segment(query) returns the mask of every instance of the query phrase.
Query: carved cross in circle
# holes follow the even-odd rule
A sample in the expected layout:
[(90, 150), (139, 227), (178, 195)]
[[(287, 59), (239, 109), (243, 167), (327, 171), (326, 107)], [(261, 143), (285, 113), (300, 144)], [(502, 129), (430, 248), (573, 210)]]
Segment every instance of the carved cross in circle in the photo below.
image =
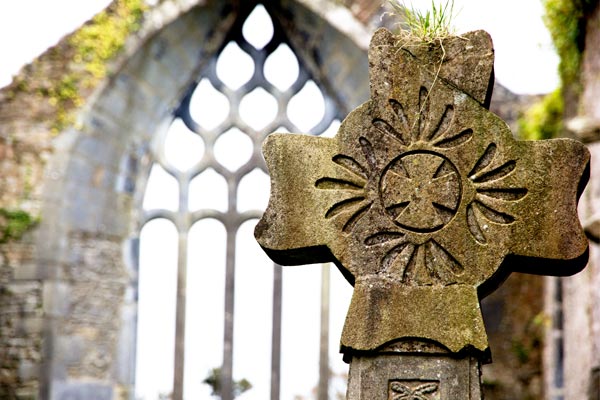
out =
[(461, 194), (460, 179), (458, 172), (449, 160), (438, 154), (420, 151), (412, 153), (406, 153), (391, 162), (384, 171), (380, 186), (381, 196), (386, 211), (393, 219), (396, 224), (410, 230), (426, 232), (431, 232), (439, 229), (448, 223), (456, 213)]

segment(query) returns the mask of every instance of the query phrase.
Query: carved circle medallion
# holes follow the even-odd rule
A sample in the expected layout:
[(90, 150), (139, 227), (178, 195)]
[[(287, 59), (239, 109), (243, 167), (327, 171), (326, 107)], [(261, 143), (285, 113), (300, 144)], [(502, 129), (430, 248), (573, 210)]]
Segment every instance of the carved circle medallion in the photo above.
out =
[(456, 213), (461, 199), (461, 180), (457, 169), (447, 158), (437, 153), (425, 151), (416, 151), (403, 154), (395, 159), (384, 169), (380, 182), (380, 195), (384, 208), (396, 225), (411, 231), (425, 233), (437, 231), (450, 222)]

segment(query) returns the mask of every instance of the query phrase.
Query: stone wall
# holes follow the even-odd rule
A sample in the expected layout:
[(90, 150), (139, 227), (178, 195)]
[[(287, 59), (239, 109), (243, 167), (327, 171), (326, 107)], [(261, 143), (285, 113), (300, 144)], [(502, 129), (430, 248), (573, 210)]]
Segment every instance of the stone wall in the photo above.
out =
[[(569, 6), (579, 7), (578, 32), (572, 32), (571, 42), (563, 42), (575, 49), (575, 53), (561, 52), (565, 65), (576, 65), (579, 69), (571, 72), (571, 76), (563, 76), (564, 123), (567, 129), (567, 134), (588, 144), (591, 155), (590, 181), (581, 198), (578, 209), (582, 223), (591, 240), (589, 263), (585, 270), (576, 275), (562, 280), (562, 301), (551, 298), (547, 301), (549, 307), (548, 314), (553, 311), (551, 307), (560, 307), (563, 314), (562, 337), (564, 345), (564, 359), (562, 365), (552, 342), (547, 341), (544, 369), (546, 373), (546, 387), (556, 386), (554, 371), (561, 366), (564, 373), (563, 390), (565, 400), (594, 399), (600, 398), (600, 293), (598, 289), (600, 285), (600, 202), (600, 164), (600, 88), (598, 77), (600, 73), (600, 53), (597, 46), (600, 35), (600, 3), (596, 0), (581, 2), (569, 2)], [(565, 54), (571, 54), (571, 59), (564, 59)], [(556, 326), (556, 317), (553, 325)]]

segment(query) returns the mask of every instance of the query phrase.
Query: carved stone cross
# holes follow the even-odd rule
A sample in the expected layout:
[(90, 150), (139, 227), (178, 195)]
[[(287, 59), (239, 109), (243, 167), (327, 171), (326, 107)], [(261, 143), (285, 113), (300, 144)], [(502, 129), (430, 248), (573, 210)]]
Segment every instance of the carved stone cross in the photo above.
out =
[[(487, 359), (488, 344), (478, 300), (491, 291), (512, 271), (551, 275), (568, 275), (579, 271), (587, 260), (587, 242), (577, 217), (577, 198), (587, 180), (589, 152), (574, 140), (515, 141), (506, 123), (488, 110), (493, 80), (493, 50), (490, 36), (482, 30), (444, 40), (438, 45), (409, 42), (382, 28), (375, 33), (369, 49), (371, 99), (348, 115), (333, 139), (305, 135), (273, 134), (264, 143), (264, 153), (271, 176), (271, 195), (268, 209), (256, 227), (255, 236), (262, 247), (277, 264), (292, 265), (333, 261), (355, 289), (341, 338), (341, 350), (351, 362), (349, 399), (438, 399), (479, 398), (479, 361)], [(414, 356), (421, 353), (436, 354), (447, 360), (435, 366), (430, 358)], [(465, 388), (453, 388), (454, 374)]]

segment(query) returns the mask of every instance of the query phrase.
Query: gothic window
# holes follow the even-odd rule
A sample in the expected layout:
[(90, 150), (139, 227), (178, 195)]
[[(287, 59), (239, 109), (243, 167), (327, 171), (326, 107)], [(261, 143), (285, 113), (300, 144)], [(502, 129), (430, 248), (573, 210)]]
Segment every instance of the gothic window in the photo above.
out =
[[(243, 4), (238, 18), (221, 49), (201, 72), (152, 144), (152, 166), (142, 204), (138, 296), (139, 300), (136, 375), (136, 398), (149, 400), (172, 393), (173, 399), (209, 398), (212, 388), (203, 381), (217, 368), (223, 383), (222, 398), (231, 400), (231, 394), (242, 390), (244, 378), (253, 386), (239, 399), (289, 399), (295, 396), (309, 396), (319, 380), (319, 362), (321, 297), (330, 299), (331, 307), (343, 310), (331, 315), (330, 358), (323, 374), (345, 374), (345, 368), (337, 352), (337, 343), (351, 289), (338, 272), (331, 274), (331, 284), (324, 273), (325, 289), (331, 286), (332, 296), (326, 290), (321, 294), (321, 268), (281, 269), (267, 259), (253, 239), (253, 228), (268, 202), (269, 181), (260, 146), (270, 132), (301, 132), (316, 135), (334, 135), (346, 110), (340, 110), (334, 94), (312, 73), (287, 39), (284, 29), (270, 13), (268, 5)], [(330, 390), (337, 390), (332, 380)]]

